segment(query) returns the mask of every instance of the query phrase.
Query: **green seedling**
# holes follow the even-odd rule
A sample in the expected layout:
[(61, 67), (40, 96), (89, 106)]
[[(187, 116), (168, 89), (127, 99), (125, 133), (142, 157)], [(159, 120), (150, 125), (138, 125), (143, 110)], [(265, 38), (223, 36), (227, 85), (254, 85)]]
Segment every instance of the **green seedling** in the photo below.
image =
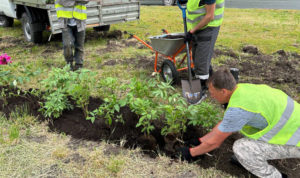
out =
[(83, 69), (76, 73), (77, 77), (76, 75), (77, 80), (70, 84), (67, 90), (67, 93), (71, 96), (73, 100), (75, 100), (77, 106), (81, 107), (83, 111), (86, 118), (88, 117), (88, 109), (89, 99), (91, 95), (91, 93), (94, 88), (96, 79), (95, 80), (96, 73), (86, 69)]

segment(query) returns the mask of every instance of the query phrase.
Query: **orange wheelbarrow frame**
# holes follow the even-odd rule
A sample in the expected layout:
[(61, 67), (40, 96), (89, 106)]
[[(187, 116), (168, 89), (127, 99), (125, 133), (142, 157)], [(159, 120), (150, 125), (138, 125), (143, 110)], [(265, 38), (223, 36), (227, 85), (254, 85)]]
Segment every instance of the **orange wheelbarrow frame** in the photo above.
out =
[[(155, 56), (154, 69), (155, 72), (161, 72), (161, 67), (159, 70), (157, 66), (158, 62), (158, 56), (160, 55), (169, 60), (173, 63), (178, 73), (180, 71), (186, 70), (189, 68), (187, 67), (181, 67), (181, 66), (187, 57), (186, 53), (180, 61), (178, 67), (179, 67), (177, 70), (177, 63), (176, 58), (182, 51), (186, 49), (186, 44), (183, 44), (174, 54), (169, 56), (161, 53), (154, 49), (151, 45), (147, 44), (144, 40), (141, 39), (137, 36), (132, 34), (131, 36), (139, 41), (154, 52), (155, 52)], [(194, 64), (192, 58), (191, 61), (191, 67), (194, 68)], [(191, 46), (189, 50), (190, 56), (192, 56), (192, 53)], [(162, 30), (164, 34), (168, 34), (169, 33), (165, 30)]]

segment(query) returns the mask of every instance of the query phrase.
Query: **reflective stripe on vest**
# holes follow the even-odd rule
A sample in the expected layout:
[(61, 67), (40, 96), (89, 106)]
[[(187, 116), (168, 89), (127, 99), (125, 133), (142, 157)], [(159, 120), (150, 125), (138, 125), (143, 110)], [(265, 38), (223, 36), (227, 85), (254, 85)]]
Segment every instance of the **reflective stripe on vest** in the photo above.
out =
[(75, 5), (74, 8), (70, 7), (65, 7), (57, 3), (56, 2), (55, 6), (57, 14), (57, 18), (74, 18), (80, 20), (86, 20), (87, 18), (86, 6), (82, 5)]
[(291, 99), (288, 95), (287, 104), (287, 105), (277, 124), (268, 132), (260, 138), (258, 139), (262, 141), (268, 142), (282, 129), (288, 120), (291, 116), (294, 110), (294, 103), (293, 99)]
[[(188, 11), (188, 14), (192, 15), (193, 14), (199, 14), (206, 13), (206, 9), (204, 8), (200, 8), (200, 9), (193, 11)], [(219, 4), (216, 4), (216, 9), (221, 8), (223, 8), (225, 6), (225, 2), (223, 2)]]
[[(188, 30), (190, 30), (196, 26), (202, 20), (206, 14), (206, 12), (205, 5), (199, 7), (199, 4), (201, 0), (189, 0), (187, 6), (187, 24)], [(209, 26), (212, 27), (217, 27), (221, 25), (223, 21), (225, 2), (224, 0), (217, 0), (214, 14), (214, 19), (208, 23), (205, 27), (201, 28), (203, 29)]]
[(263, 141), (272, 144), (287, 145), (291, 145), (300, 147), (300, 104), (298, 103), (281, 91), (264, 85), (244, 84), (238, 84), (237, 88), (232, 95), (228, 104), (228, 108), (237, 107), (245, 110), (251, 112), (260, 114), (265, 118), (268, 123), (267, 127), (263, 129), (258, 129), (253, 127), (249, 125), (246, 125), (242, 128), (241, 133), (248, 137), (253, 139)]
[(289, 140), (286, 144), (287, 145), (299, 145), (300, 143), (300, 128), (298, 128), (298, 129)]
[[(204, 17), (205, 16), (199, 16), (199, 17), (193, 20), (191, 20), (187, 19), (187, 22), (191, 23), (195, 23), (202, 20)], [(214, 20), (219, 20), (223, 18), (223, 14), (219, 14), (221, 15), (216, 15), (214, 16)]]

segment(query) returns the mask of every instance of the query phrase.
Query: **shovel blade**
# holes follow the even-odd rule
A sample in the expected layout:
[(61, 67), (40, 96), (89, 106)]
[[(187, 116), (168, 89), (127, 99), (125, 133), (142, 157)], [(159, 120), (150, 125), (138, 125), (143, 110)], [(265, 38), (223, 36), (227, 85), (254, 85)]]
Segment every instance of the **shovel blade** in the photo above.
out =
[(197, 80), (192, 80), (190, 83), (189, 80), (181, 80), (182, 88), (182, 93), (184, 98), (186, 98), (188, 103), (193, 104), (199, 103), (199, 102), (201, 99), (201, 88), (200, 79), (195, 79)]

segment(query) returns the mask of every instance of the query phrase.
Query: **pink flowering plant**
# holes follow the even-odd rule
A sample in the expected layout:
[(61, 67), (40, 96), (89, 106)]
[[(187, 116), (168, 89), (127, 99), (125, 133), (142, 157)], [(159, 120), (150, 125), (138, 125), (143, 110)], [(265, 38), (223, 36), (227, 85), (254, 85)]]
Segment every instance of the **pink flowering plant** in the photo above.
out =
[(10, 56), (9, 56), (5, 53), (1, 55), (0, 58), (0, 65), (5, 65), (9, 63), (12, 63), (11, 58)]

